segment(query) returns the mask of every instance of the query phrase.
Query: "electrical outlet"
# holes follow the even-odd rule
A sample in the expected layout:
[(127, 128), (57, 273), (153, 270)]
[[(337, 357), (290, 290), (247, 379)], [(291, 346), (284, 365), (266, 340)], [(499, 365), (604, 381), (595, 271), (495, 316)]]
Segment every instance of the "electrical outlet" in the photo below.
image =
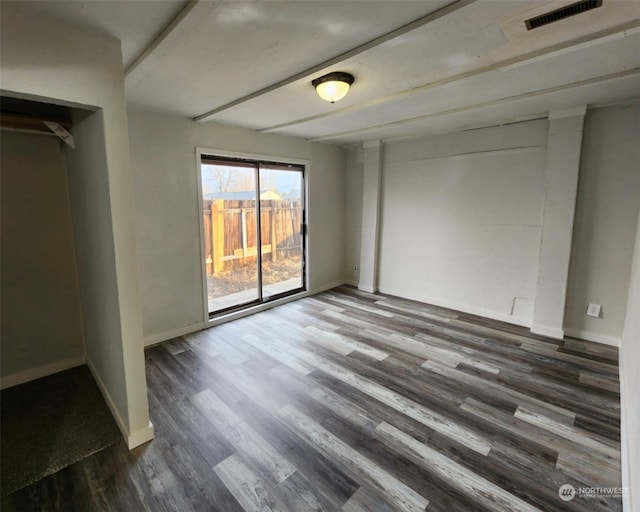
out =
[(586, 314), (587, 316), (596, 317), (600, 317), (601, 309), (601, 305), (599, 304), (589, 303), (588, 306)]
[(353, 272), (356, 273), (358, 272), (358, 267), (359, 266), (355, 265), (353, 267)]

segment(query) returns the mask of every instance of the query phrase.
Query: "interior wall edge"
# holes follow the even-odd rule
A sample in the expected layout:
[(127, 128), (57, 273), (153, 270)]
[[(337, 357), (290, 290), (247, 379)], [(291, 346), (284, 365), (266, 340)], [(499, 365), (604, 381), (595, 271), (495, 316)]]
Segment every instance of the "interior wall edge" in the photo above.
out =
[(0, 389), (5, 389), (57, 373), (85, 364), (86, 360), (85, 354), (82, 355), (47, 364), (41, 366), (20, 371), (15, 373), (0, 377)]

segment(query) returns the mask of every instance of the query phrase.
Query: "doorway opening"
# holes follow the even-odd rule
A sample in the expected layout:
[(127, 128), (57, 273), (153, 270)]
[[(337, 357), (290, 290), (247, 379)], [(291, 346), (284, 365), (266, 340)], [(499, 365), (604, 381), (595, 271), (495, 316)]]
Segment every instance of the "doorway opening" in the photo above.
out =
[(211, 317), (234, 310), (262, 303), (306, 290), (305, 267), (305, 224), (304, 185), (305, 165), (201, 154), (200, 161), (202, 199), (204, 262), (206, 278), (208, 313)]

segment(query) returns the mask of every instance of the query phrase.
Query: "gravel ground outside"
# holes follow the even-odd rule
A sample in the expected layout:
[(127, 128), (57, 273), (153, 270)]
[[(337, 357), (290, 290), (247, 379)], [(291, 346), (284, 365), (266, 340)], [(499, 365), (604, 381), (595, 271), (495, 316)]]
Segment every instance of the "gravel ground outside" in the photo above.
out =
[[(208, 296), (209, 300), (256, 287), (257, 272), (256, 265), (252, 264), (238, 267), (221, 273), (216, 276), (207, 275), (208, 291)], [(294, 257), (274, 262), (267, 262), (263, 263), (263, 285), (274, 284), (294, 278), (301, 276), (301, 261), (300, 257)]]

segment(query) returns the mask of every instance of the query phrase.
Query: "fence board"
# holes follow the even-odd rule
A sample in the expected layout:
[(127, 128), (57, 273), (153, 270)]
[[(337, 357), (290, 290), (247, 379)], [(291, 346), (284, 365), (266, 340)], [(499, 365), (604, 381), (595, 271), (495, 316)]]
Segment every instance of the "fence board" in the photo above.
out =
[[(203, 200), (206, 269), (209, 276), (241, 266), (255, 264), (257, 252), (256, 242), (257, 224), (255, 206), (255, 200)], [(300, 256), (302, 252), (302, 236), (300, 230), (302, 222), (302, 206), (300, 200), (260, 200), (261, 216), (261, 231), (263, 260), (272, 261)]]

